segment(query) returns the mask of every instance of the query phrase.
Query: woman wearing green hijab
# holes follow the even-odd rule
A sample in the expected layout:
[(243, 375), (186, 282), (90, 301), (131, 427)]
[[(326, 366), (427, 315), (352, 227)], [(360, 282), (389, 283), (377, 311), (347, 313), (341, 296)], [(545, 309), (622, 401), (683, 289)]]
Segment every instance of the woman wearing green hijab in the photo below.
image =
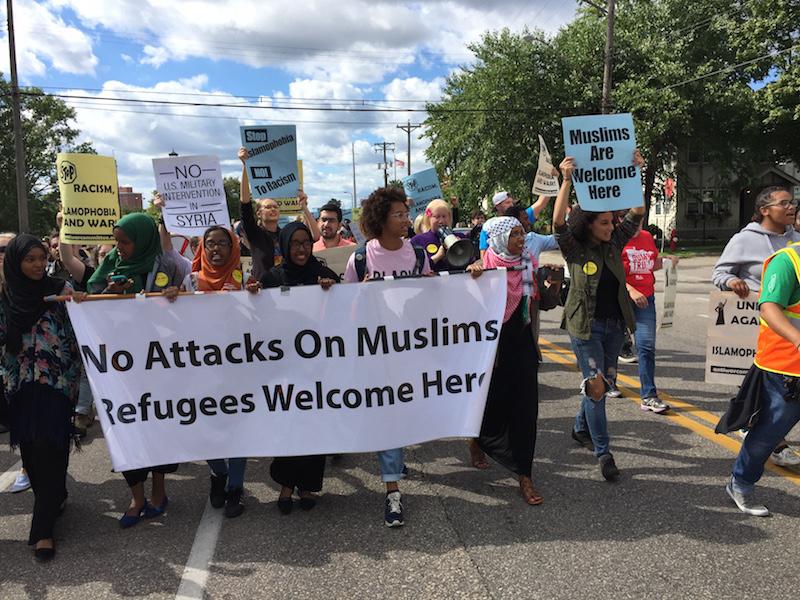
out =
[[(108, 253), (88, 282), (88, 292), (93, 293), (134, 293), (159, 291), (171, 286), (179, 286), (192, 265), (175, 251), (163, 252), (158, 229), (153, 219), (147, 213), (131, 213), (121, 218), (113, 229), (117, 247)], [(125, 276), (127, 280), (119, 283), (111, 280), (116, 276)]]
[[(191, 263), (171, 248), (163, 252), (159, 231), (152, 217), (145, 213), (131, 213), (119, 220), (114, 229), (116, 248), (108, 253), (88, 282), (89, 291), (95, 293), (114, 294), (162, 291), (167, 288), (180, 285), (191, 269)], [(162, 515), (166, 508), (168, 500), (165, 489), (165, 474), (177, 470), (177, 464), (152, 467), (122, 472), (131, 490), (132, 498), (128, 509), (119, 520), (121, 528), (127, 528), (137, 524), (143, 518), (150, 518)], [(151, 471), (153, 475), (152, 494), (149, 502), (145, 496), (144, 483)], [(126, 276), (125, 282), (116, 282), (111, 279), (116, 276)]]

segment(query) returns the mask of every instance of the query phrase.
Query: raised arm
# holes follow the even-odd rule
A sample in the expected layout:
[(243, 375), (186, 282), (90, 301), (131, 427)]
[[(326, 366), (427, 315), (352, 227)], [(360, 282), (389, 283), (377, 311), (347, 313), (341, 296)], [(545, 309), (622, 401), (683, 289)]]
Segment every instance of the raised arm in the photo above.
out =
[(540, 195), (536, 202), (531, 206), (532, 211), (535, 219), (537, 219), (542, 211), (548, 204), (551, 198), (548, 196)]
[(563, 177), (553, 210), (553, 229), (565, 225), (566, 221), (566, 216), (572, 185), (572, 174), (575, 168), (574, 159), (566, 156), (559, 166)]
[(153, 199), (153, 205), (159, 213), (158, 226), (159, 236), (161, 247), (164, 252), (168, 252), (173, 250), (173, 245), (171, 240), (171, 236), (164, 223), (163, 218), (163, 208), (164, 204), (163, 200), (158, 192), (156, 192)]
[(241, 147), (238, 152), (238, 157), (241, 161), (243, 166), (242, 169), (242, 174), (240, 184), (240, 202), (243, 204), (248, 204), (252, 201), (246, 164), (246, 161), (248, 157), (248, 152), (246, 148)]
[(304, 191), (300, 189), (298, 196), (298, 200), (303, 212), (303, 220), (308, 227), (312, 235), (312, 240), (315, 242), (319, 240), (321, 236), (321, 232), (317, 221), (311, 213), (308, 207), (308, 198)]
[[(85, 273), (86, 266), (75, 254), (74, 247), (70, 244), (61, 241), (59, 244), (59, 252), (62, 263), (75, 281), (82, 282)], [(63, 217), (61, 212), (58, 212), (56, 218), (57, 228), (61, 230), (62, 221)]]

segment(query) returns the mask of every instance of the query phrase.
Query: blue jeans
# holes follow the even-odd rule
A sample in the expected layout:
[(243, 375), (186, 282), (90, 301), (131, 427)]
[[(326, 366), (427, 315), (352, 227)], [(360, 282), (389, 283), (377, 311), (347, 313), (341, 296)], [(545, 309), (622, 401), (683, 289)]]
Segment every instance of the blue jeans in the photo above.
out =
[(745, 438), (733, 468), (732, 486), (737, 491), (744, 494), (750, 493), (763, 474), (765, 463), (776, 446), (800, 420), (800, 402), (787, 402), (784, 398), (786, 390), (782, 375), (764, 371), (764, 380), (762, 386), (762, 406), (756, 423)]
[(399, 481), (405, 477), (403, 473), (404, 463), (403, 448), (381, 451), (377, 453), (380, 466), (381, 478), (383, 482), (395, 482)]
[(227, 475), (228, 479), (226, 487), (226, 491), (243, 487), (244, 476), (247, 460), (247, 458), (231, 458), (227, 459), (212, 459), (207, 462), (213, 473), (217, 476), (223, 476)]
[(634, 304), (633, 307), (636, 320), (636, 330), (634, 336), (638, 358), (638, 365), (640, 384), (640, 397), (644, 399), (658, 396), (654, 379), (655, 361), (656, 317), (655, 297), (649, 296), (647, 308), (640, 308)]
[[(623, 342), (624, 334), (622, 322), (615, 319), (594, 319), (591, 326), (591, 335), (589, 340), (582, 340), (571, 336), (571, 344), (584, 379), (593, 378), (599, 371), (610, 383), (616, 379), (618, 359)], [(589, 432), (593, 442), (595, 455), (599, 457), (609, 453), (609, 438), (605, 407), (605, 395), (597, 401), (582, 393), (580, 408), (575, 419), (574, 429), (578, 432)]]

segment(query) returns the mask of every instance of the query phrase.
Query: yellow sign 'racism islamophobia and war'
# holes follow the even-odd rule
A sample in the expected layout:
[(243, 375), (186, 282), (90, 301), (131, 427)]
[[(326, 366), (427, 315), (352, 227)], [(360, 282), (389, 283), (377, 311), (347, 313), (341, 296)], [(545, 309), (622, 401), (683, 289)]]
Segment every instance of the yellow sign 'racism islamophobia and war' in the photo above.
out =
[(113, 229), (120, 216), (116, 163), (113, 157), (75, 153), (58, 153), (56, 164), (62, 208), (63, 220), (60, 235), (63, 242), (74, 244), (97, 244), (114, 242)]

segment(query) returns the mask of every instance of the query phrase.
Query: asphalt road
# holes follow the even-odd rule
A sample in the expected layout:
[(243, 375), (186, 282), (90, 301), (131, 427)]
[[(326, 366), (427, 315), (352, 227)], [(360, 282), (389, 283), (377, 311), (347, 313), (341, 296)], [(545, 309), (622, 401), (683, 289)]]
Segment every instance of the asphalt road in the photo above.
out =
[[(93, 427), (82, 451), (71, 456), (68, 507), (57, 528), (57, 559), (47, 565), (36, 564), (26, 543), (33, 493), (0, 494), (0, 598), (260, 598), (659, 598), (775, 597), (795, 593), (800, 525), (800, 477), (777, 468), (762, 479), (761, 498), (775, 514), (767, 520), (744, 516), (732, 505), (723, 490), (738, 444), (737, 438), (713, 435), (714, 418), (723, 411), (733, 389), (703, 384), (707, 282), (713, 258), (699, 258), (682, 262), (675, 327), (658, 335), (657, 383), (676, 408), (668, 417), (642, 412), (638, 405), (635, 365), (622, 367), (621, 386), (629, 397), (607, 401), (613, 449), (623, 476), (615, 485), (602, 480), (595, 458), (569, 438), (579, 382), (563, 333), (558, 328), (559, 310), (545, 313), (542, 332), (545, 361), (540, 374), (540, 415), (534, 477), (546, 503), (532, 508), (522, 503), (515, 480), (495, 464), (486, 473), (470, 468), (465, 441), (447, 440), (413, 447), (406, 453), (411, 477), (402, 484), (408, 524), (400, 530), (389, 530), (382, 523), (383, 496), (376, 461), (372, 455), (348, 455), (328, 464), (323, 497), (314, 511), (281, 516), (276, 507), (278, 490), (268, 476), (269, 459), (252, 459), (248, 465), (244, 516), (226, 520), (206, 509), (208, 470), (204, 463), (185, 464), (167, 480), (171, 503), (166, 516), (122, 531), (116, 521), (130, 499), (122, 477), (113, 473), (99, 426)], [(6, 434), (0, 437), (0, 483), (8, 483), (19, 457), (8, 450)]]

